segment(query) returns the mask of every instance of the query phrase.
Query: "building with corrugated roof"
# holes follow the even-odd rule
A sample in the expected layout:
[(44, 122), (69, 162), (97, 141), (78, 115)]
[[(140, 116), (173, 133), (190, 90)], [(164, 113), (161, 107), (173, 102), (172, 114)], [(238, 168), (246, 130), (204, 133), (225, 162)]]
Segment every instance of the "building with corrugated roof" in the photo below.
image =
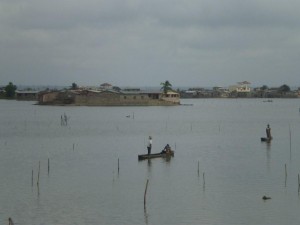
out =
[(74, 91), (70, 90), (58, 92), (47, 92), (39, 94), (39, 104), (46, 105), (73, 105), (96, 106), (140, 106), (179, 105), (180, 103), (180, 96), (177, 92), (173, 91), (168, 91), (167, 93), (163, 93), (159, 91), (152, 91), (132, 90), (126, 91), (104, 90), (78, 90)]

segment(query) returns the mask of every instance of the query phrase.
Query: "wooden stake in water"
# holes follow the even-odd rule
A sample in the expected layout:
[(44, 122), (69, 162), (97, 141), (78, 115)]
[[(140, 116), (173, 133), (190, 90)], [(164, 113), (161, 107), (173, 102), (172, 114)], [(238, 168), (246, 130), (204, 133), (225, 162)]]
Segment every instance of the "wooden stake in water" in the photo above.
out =
[(300, 191), (300, 178), (298, 173), (298, 195)]
[(39, 162), (38, 175), (37, 182), (37, 186), (39, 186), (39, 182), (40, 172), (40, 160)]
[(198, 162), (198, 177), (199, 175), (199, 160)]
[(203, 186), (205, 186), (205, 173), (203, 173)]
[(144, 208), (146, 204), (146, 199), (147, 189), (149, 181), (149, 179), (147, 179), (145, 190), (144, 195)]
[(287, 178), (287, 167), (285, 163), (285, 175)]
[(50, 159), (48, 157), (48, 174), (49, 176), (50, 168)]
[(38, 197), (40, 194), (39, 184), (40, 172), (40, 160), (39, 162), (38, 175), (37, 181), (37, 185)]
[(285, 185), (286, 187), (287, 177), (287, 167), (285, 163)]
[(119, 163), (119, 157), (118, 160), (118, 175), (119, 173), (119, 168), (120, 170)]
[(32, 187), (33, 185), (33, 169), (32, 172), (32, 177), (31, 182), (32, 180)]

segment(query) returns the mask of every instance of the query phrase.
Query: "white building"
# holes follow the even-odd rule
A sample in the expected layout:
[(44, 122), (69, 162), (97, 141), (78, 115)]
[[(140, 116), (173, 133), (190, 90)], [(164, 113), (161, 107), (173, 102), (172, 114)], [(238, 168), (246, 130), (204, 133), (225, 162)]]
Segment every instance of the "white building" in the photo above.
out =
[(236, 91), (238, 93), (250, 93), (251, 89), (249, 86), (251, 83), (247, 81), (242, 81), (244, 82), (238, 82), (237, 85), (230, 86), (229, 89), (230, 92)]

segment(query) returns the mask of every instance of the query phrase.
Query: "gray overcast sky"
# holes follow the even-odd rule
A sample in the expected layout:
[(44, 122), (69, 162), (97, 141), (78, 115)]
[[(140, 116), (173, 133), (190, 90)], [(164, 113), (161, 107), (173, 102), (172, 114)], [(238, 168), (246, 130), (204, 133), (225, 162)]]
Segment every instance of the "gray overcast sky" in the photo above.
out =
[(80, 85), (98, 85), (105, 82), (118, 86), (159, 86), (162, 81), (169, 80), (173, 86), (228, 86), (244, 80), (251, 82), (253, 86), (278, 86), (285, 84), (292, 86), (300, 86), (300, 0), (295, 0), (0, 0), (0, 84), (5, 85), (10, 81), (17, 85), (70, 85), (74, 82)]

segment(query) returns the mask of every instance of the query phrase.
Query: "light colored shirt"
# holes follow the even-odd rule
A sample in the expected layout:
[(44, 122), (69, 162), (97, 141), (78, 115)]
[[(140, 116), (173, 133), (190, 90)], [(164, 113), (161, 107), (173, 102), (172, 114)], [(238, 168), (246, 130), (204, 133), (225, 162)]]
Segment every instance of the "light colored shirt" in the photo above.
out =
[(152, 145), (152, 139), (149, 139), (148, 141), (148, 145), (146, 146), (151, 147)]

